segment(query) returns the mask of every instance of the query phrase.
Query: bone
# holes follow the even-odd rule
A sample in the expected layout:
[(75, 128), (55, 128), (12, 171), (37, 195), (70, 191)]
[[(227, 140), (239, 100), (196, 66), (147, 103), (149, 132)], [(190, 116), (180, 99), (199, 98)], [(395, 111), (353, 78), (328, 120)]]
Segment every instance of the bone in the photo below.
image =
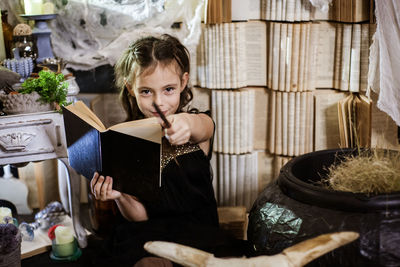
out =
[(191, 267), (212, 267), (216, 266), (227, 267), (245, 266), (252, 267), (270, 267), (274, 266), (285, 267), (296, 267), (303, 266), (308, 263), (324, 254), (353, 241), (359, 237), (359, 234), (355, 232), (340, 232), (336, 233), (325, 234), (299, 243), (286, 249), (279, 254), (271, 256), (261, 256), (250, 258), (217, 258), (212, 254), (190, 247), (170, 242), (156, 241), (147, 242), (144, 247), (147, 251), (155, 255), (166, 258), (181, 265)]

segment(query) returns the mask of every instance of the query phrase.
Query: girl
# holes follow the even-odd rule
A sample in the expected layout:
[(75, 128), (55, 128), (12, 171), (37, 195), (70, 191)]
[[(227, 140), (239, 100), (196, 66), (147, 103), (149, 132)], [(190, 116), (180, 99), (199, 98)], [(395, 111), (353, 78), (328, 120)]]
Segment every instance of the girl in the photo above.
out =
[[(104, 200), (114, 200), (126, 221), (115, 228), (108, 250), (119, 264), (132, 264), (147, 255), (142, 248), (146, 241), (155, 240), (172, 241), (210, 251), (217, 254), (227, 247), (223, 245), (232, 241), (218, 230), (217, 206), (212, 185), (212, 175), (210, 165), (211, 149), (214, 130), (214, 123), (208, 114), (196, 112), (185, 112), (184, 107), (192, 100), (192, 93), (188, 85), (189, 75), (189, 52), (176, 38), (164, 34), (160, 38), (148, 37), (136, 41), (125, 51), (115, 67), (117, 84), (121, 89), (120, 98), (130, 120), (159, 116), (151, 103), (156, 103), (171, 125), (166, 129), (162, 144), (162, 176), (161, 197), (154, 203), (144, 202), (135, 197), (112, 189), (113, 178), (95, 173), (91, 181), (91, 190), (96, 199)], [(160, 124), (165, 127), (165, 123), (160, 119)]]

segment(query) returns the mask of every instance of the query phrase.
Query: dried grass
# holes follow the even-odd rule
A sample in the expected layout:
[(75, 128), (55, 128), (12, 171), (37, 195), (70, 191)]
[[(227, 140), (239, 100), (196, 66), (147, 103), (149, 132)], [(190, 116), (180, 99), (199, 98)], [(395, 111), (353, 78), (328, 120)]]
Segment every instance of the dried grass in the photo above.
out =
[(376, 149), (371, 152), (360, 152), (358, 156), (350, 155), (346, 156), (342, 162), (336, 165), (333, 165), (328, 168), (329, 173), (327, 178), (323, 179), (323, 183), (327, 184), (328, 188), (333, 190), (367, 194), (368, 196), (373, 195), (396, 192), (400, 191), (400, 153), (393, 151), (378, 150)]

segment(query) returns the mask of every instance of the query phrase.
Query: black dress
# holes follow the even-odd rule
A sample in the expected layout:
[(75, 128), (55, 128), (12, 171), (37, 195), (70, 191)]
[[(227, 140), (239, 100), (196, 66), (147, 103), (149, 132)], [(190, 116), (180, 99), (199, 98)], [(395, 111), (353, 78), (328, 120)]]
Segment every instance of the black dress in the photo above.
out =
[(168, 241), (186, 245), (207, 251), (218, 256), (242, 256), (244, 248), (242, 241), (235, 239), (218, 228), (218, 220), (217, 207), (212, 184), (212, 170), (210, 166), (210, 155), (205, 155), (198, 145), (188, 144), (177, 146), (171, 146), (168, 141), (163, 138), (162, 168), (162, 185), (158, 200), (151, 203), (144, 202), (149, 219), (142, 222), (129, 222), (124, 220), (115, 226), (97, 263), (106, 265), (112, 263), (121, 266), (131, 266), (145, 256), (150, 256), (142, 247), (148, 241)]

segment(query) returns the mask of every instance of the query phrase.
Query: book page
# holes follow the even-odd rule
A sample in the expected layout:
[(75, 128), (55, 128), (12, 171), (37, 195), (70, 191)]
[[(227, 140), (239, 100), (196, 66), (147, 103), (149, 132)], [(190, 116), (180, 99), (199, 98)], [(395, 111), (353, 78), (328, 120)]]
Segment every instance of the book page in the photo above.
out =
[(307, 98), (307, 112), (306, 131), (306, 140), (305, 145), (306, 149), (305, 153), (311, 152), (313, 149), (313, 137), (314, 133), (313, 129), (314, 125), (314, 100), (312, 94), (312, 92), (306, 92)]
[(284, 91), (289, 92), (291, 91), (291, 72), (292, 57), (292, 53), (293, 33), (293, 24), (288, 24), (287, 28), (286, 47), (287, 55), (286, 53), (285, 70), (285, 76)]
[(350, 80), (349, 91), (354, 92), (359, 92), (360, 90), (360, 66), (361, 44), (361, 25), (359, 24), (354, 24), (352, 30), (351, 56), (350, 69)]
[(294, 120), (295, 126), (294, 124), (295, 129), (294, 136), (294, 155), (296, 156), (300, 154), (300, 128), (301, 108), (301, 93), (299, 92), (295, 92), (295, 116)]
[(303, 91), (309, 91), (311, 90), (309, 86), (310, 79), (309, 81), (311, 58), (311, 40), (310, 35), (311, 27), (311, 23), (308, 23), (304, 25), (306, 25), (306, 29), (305, 54), (303, 78)]
[(284, 155), (288, 155), (288, 130), (289, 132), (288, 123), (289, 111), (288, 98), (288, 94), (290, 93), (283, 92), (282, 95), (282, 109), (281, 113), (282, 123), (282, 154)]
[(162, 134), (162, 128), (156, 117), (144, 119), (126, 122), (115, 125), (107, 129), (111, 130), (132, 136), (138, 137), (146, 140), (161, 144)]
[(282, 92), (276, 92), (277, 97), (276, 98), (276, 109), (275, 116), (276, 114), (275, 123), (275, 153), (277, 154), (281, 154), (283, 153), (282, 149), (283, 143), (283, 129), (282, 131), (283, 126), (282, 107), (283, 101)]
[(232, 196), (230, 192), (231, 181), (230, 172), (231, 167), (230, 164), (230, 155), (228, 154), (223, 154), (223, 177), (222, 177), (224, 181), (223, 188), (223, 202), (222, 204), (226, 206), (229, 205), (229, 200)]
[(222, 133), (222, 139), (223, 145), (222, 152), (225, 153), (229, 153), (229, 137), (230, 115), (229, 108), (230, 110), (229, 99), (229, 91), (227, 90), (221, 90), (222, 102), (222, 114), (221, 112), (222, 118), (222, 126), (223, 124)]
[(354, 138), (355, 134), (354, 132), (355, 122), (355, 111), (354, 98), (355, 98), (353, 94), (349, 95), (351, 96), (346, 103), (347, 113), (348, 119), (347, 117), (348, 124), (347, 126), (349, 131), (348, 140), (350, 148), (355, 146), (355, 142)]
[(301, 92), (300, 95), (300, 106), (301, 104), (300, 113), (300, 133), (299, 148), (299, 152), (300, 154), (304, 154), (306, 150), (305, 144), (306, 140), (307, 114), (307, 93), (305, 92)]
[(253, 152), (254, 142), (254, 131), (255, 127), (254, 123), (255, 105), (255, 90), (248, 90), (248, 96), (249, 100), (248, 107), (249, 105), (248, 112), (248, 118), (247, 116), (248, 123), (248, 127), (245, 129), (248, 129), (247, 138), (248, 141), (247, 146), (247, 151), (251, 152), (252, 150)]
[(241, 142), (241, 134), (240, 136), (242, 124), (244, 118), (242, 117), (241, 108), (241, 91), (237, 90), (238, 91), (234, 91), (234, 115), (235, 113), (234, 122), (234, 126), (232, 130), (233, 130), (234, 134), (234, 138), (233, 147), (234, 145), (233, 153), (237, 154), (241, 153), (240, 140)]
[(230, 206), (234, 206), (237, 205), (237, 196), (239, 192), (237, 190), (237, 183), (238, 179), (237, 174), (237, 158), (238, 156), (233, 154), (233, 155), (228, 156), (230, 157), (230, 187), (229, 189), (230, 193), (229, 204)]
[(296, 108), (295, 103), (295, 97), (296, 93), (288, 93), (288, 127), (287, 146), (288, 146), (287, 155), (292, 156), (294, 156), (294, 143), (295, 125), (295, 112)]
[(97, 130), (102, 132), (106, 130), (106, 128), (102, 122), (100, 120), (94, 113), (94, 112), (89, 109), (82, 101), (78, 101), (74, 103), (65, 107), (65, 108), (74, 114), (79, 117)]
[(367, 90), (368, 78), (369, 56), (369, 24), (367, 23), (363, 23), (365, 24), (361, 24), (361, 35), (360, 56), (360, 91), (364, 92)]
[(297, 23), (293, 25), (293, 30), (292, 51), (291, 62), (290, 87), (290, 91), (295, 92), (299, 91), (298, 90), (298, 75), (299, 59), (299, 55), (300, 35), (300, 29), (301, 25)]
[(268, 53), (267, 78), (267, 87), (270, 89), (272, 89), (273, 68), (273, 58), (274, 38), (274, 31), (275, 23), (271, 22), (267, 22), (268, 45), (267, 50), (268, 48)]
[(340, 90), (347, 91), (349, 91), (350, 68), (351, 56), (351, 43), (352, 29), (352, 25), (350, 24), (343, 24), (343, 30), (342, 49), (342, 53), (341, 68), (342, 72), (341, 73), (340, 86)]
[(244, 194), (245, 174), (245, 170), (246, 158), (246, 154), (239, 154), (241, 155), (237, 155), (237, 185), (236, 190), (237, 194), (236, 201), (236, 205), (244, 205)]
[(318, 31), (319, 38), (318, 39), (318, 48), (317, 65), (316, 69), (317, 71), (316, 88), (335, 88), (333, 83), (334, 77), (335, 50), (336, 42), (335, 44), (336, 34), (336, 28), (334, 23), (325, 22), (321, 22), (317, 24), (312, 24), (312, 31)]
[(217, 142), (218, 144), (217, 151), (219, 152), (223, 152), (226, 140), (224, 134), (224, 127), (225, 129), (224, 123), (225, 123), (223, 114), (224, 110), (223, 108), (225, 103), (223, 103), (223, 92), (225, 91), (219, 90), (211, 90), (216, 92), (216, 96), (217, 114), (217, 118), (216, 123), (217, 121), (218, 140)]
[(279, 88), (279, 70), (280, 70), (279, 66), (280, 62), (279, 58), (280, 52), (281, 29), (281, 24), (279, 23), (273, 23), (273, 45), (272, 52), (273, 50), (272, 69), (272, 85), (271, 89), (276, 90), (280, 89)]
[(277, 93), (276, 91), (268, 90), (269, 105), (268, 106), (268, 141), (267, 143), (268, 149), (271, 154), (275, 154), (275, 144), (276, 120), (276, 114), (277, 96), (276, 98)]
[(373, 101), (372, 105), (371, 140), (371, 148), (382, 148), (398, 150), (400, 151), (400, 146), (398, 138), (398, 127), (391, 117), (387, 114), (379, 109), (376, 105), (379, 96), (372, 91), (371, 96)]
[(308, 23), (301, 23), (300, 26), (300, 36), (299, 55), (298, 78), (298, 91), (302, 92), (306, 90), (306, 88), (304, 88), (304, 73), (305, 67), (306, 47), (306, 39)]
[(293, 22), (294, 20), (294, 16), (295, 16), (294, 12), (295, 8), (295, 2), (299, 0), (286, 0), (286, 21)]
[(276, 0), (276, 15), (275, 20), (279, 21), (283, 20), (282, 17), (282, 10), (283, 6), (282, 5), (284, 0)]
[(345, 92), (339, 92), (336, 90), (317, 90), (314, 92), (315, 106), (315, 110), (314, 149), (316, 151), (318, 150), (340, 148), (339, 118), (338, 113), (338, 102), (345, 97)]
[(335, 23), (336, 29), (335, 49), (334, 60), (334, 69), (333, 76), (334, 84), (333, 88), (338, 89), (340, 89), (341, 69), (342, 67), (342, 53), (343, 33), (343, 24), (337, 23)]
[(234, 153), (235, 147), (235, 138), (236, 118), (237, 118), (239, 114), (236, 114), (235, 109), (235, 94), (240, 92), (238, 92), (233, 90), (230, 90), (226, 92), (228, 95), (228, 109), (229, 115), (228, 138), (228, 151), (223, 151), (230, 154)]
[(361, 148), (362, 147), (370, 147), (371, 143), (371, 101), (365, 96), (361, 95), (357, 96), (359, 97), (360, 101), (358, 102), (356, 107), (357, 123), (356, 127), (358, 131), (358, 134)]
[(286, 68), (287, 44), (287, 34), (288, 24), (286, 23), (281, 23), (280, 43), (279, 58), (279, 77), (278, 90), (281, 91), (285, 91), (285, 84), (286, 80), (285, 75)]
[(245, 26), (244, 32), (245, 34), (245, 58), (242, 59), (246, 62), (245, 68), (241, 71), (247, 74), (245, 82), (246, 86), (267, 86), (267, 60), (266, 62), (267, 54), (267, 31), (266, 22), (262, 21), (251, 21), (246, 23), (242, 26)]
[(249, 108), (250, 110), (249, 101), (249, 91), (247, 90), (242, 90), (240, 91), (241, 97), (241, 117), (242, 121), (241, 128), (241, 143), (240, 152), (242, 153), (246, 153), (248, 152), (249, 142), (249, 124), (250, 126), (249, 117)]
[(254, 107), (255, 111), (254, 122), (254, 147), (250, 150), (266, 150), (268, 147), (267, 141), (268, 139), (267, 134), (268, 136), (268, 125), (269, 117), (268, 119), (269, 103), (269, 98), (268, 89), (264, 88), (251, 88), (255, 93), (255, 102)]

